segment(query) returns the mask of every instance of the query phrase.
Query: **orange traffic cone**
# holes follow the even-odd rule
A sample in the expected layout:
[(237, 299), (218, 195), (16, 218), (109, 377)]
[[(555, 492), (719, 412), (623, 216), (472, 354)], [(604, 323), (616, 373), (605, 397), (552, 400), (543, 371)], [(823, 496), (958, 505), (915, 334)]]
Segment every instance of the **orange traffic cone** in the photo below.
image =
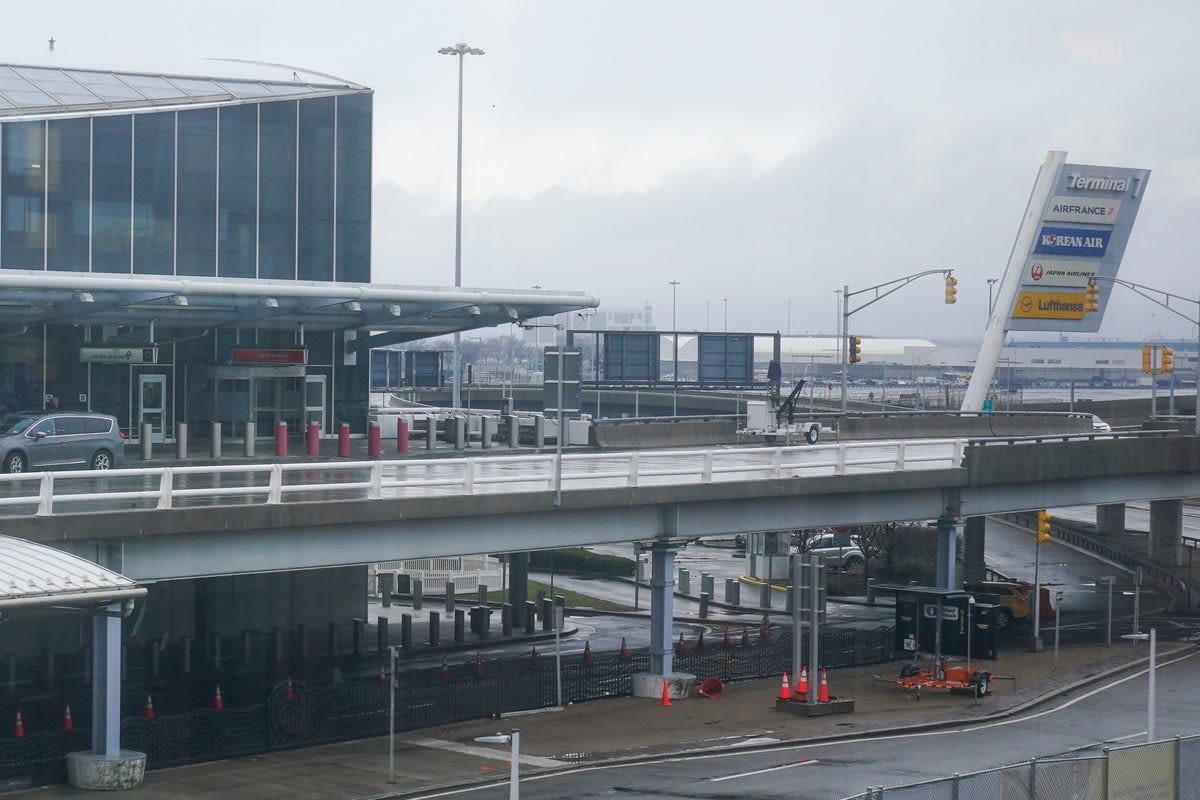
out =
[(671, 705), (669, 697), (668, 682), (664, 676), (663, 680), (662, 693), (660, 704), (661, 707), (670, 707)]
[(155, 719), (155, 711), (153, 706), (151, 694), (147, 692), (143, 715), (147, 719)]
[(827, 670), (823, 666), (820, 670), (820, 679), (818, 695), (818, 702), (822, 703), (826, 703), (830, 702), (828, 685), (827, 680)]
[(704, 634), (702, 630), (699, 634), (698, 640), (696, 646), (696, 652), (703, 653), (705, 648), (704, 641)]
[(220, 711), (224, 709), (224, 705), (219, 684), (216, 684), (213, 706), (214, 710)]
[(528, 667), (531, 671), (535, 671), (539, 669), (539, 657), (535, 647), (532, 647), (529, 659)]
[(794, 699), (799, 702), (807, 702), (807, 697), (809, 689), (808, 685), (807, 668), (806, 664), (802, 666), (793, 700)]
[(285, 687), (285, 701), (291, 702), (295, 700), (295, 693), (291, 676), (289, 675), (286, 680)]
[[(16, 713), (14, 728), (14, 738), (23, 738), (25, 732), (23, 722), (21, 711), (18, 709)], [(665, 680), (664, 682), (664, 692), (665, 690)]]
[(741, 646), (747, 646), (750, 644), (750, 640), (747, 627), (743, 626), (741, 640)]
[(762, 622), (760, 626), (759, 638), (763, 641), (770, 641), (771, 637), (770, 624), (767, 615), (763, 615)]
[(619, 655), (622, 660), (630, 658), (630, 653), (627, 647), (626, 638), (622, 637)]
[(593, 659), (592, 653), (590, 649), (590, 642), (585, 641), (585, 649), (583, 653), (583, 660), (585, 664), (591, 664)]
[(684, 635), (681, 631), (680, 635), (679, 640), (676, 646), (676, 654), (681, 656), (686, 654), (687, 650), (686, 645), (684, 641)]
[(63, 731), (73, 731), (73, 722), (69, 702), (65, 706), (64, 718), (62, 727)]
[(782, 680), (779, 694), (777, 699), (781, 701), (787, 701), (791, 699), (791, 693), (789, 685), (787, 672), (785, 671), (782, 676)]
[(723, 649), (730, 649), (732, 645), (730, 636), (728, 628), (725, 628), (722, 646)]

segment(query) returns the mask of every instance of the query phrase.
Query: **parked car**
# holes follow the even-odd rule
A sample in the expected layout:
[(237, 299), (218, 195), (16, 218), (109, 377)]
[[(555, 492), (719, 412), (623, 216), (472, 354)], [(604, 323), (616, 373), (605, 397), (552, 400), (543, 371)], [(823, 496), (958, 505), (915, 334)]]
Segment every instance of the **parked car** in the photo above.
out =
[(7, 473), (78, 468), (105, 470), (124, 466), (125, 437), (114, 416), (90, 412), (47, 411), (10, 413), (0, 418), (0, 468)]
[[(991, 603), (999, 606), (997, 624), (998, 628), (1004, 628), (1014, 621), (1028, 621), (1030, 614), (1030, 606), (1032, 599), (1033, 585), (1025, 581), (988, 581), (980, 584), (963, 586), (965, 590), (972, 593), (977, 601)], [(1040, 593), (1041, 601), (1039, 605), (1041, 619), (1053, 618), (1053, 608), (1049, 588), (1042, 585)]]
[(799, 552), (820, 555), (827, 568), (844, 570), (848, 571), (861, 568), (866, 562), (862, 549), (854, 538), (848, 531), (839, 531), (832, 529), (823, 529), (809, 534), (800, 540), (798, 548)]

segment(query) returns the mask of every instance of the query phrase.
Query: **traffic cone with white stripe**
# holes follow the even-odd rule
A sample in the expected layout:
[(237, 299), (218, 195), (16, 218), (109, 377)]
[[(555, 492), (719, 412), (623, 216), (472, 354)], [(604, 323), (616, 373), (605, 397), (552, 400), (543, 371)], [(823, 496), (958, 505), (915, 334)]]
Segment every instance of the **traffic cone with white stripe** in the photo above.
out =
[(14, 728), (14, 738), (23, 738), (25, 733), (21, 711), (18, 709), (16, 712)]
[(805, 663), (802, 667), (799, 677), (796, 690), (793, 695), (793, 699), (799, 702), (807, 702), (807, 696), (809, 689), (808, 685), (807, 668)]
[(785, 671), (782, 676), (782, 681), (778, 697), (778, 701), (789, 701), (791, 698), (791, 693), (788, 678), (788, 673)]
[(152, 697), (150, 693), (147, 693), (143, 714), (146, 719), (155, 719), (155, 710), (152, 701)]
[(830, 701), (827, 679), (827, 670), (823, 666), (820, 670), (820, 679), (818, 695), (818, 702), (823, 703), (829, 703)]
[(292, 677), (289, 675), (286, 680), (284, 701), (291, 702), (295, 700), (295, 693), (293, 685)]
[(73, 722), (69, 702), (65, 706), (62, 730), (68, 732), (73, 730)]
[(220, 687), (218, 683), (215, 688), (215, 692), (213, 704), (213, 708), (218, 711), (222, 711), (224, 709), (224, 705)]

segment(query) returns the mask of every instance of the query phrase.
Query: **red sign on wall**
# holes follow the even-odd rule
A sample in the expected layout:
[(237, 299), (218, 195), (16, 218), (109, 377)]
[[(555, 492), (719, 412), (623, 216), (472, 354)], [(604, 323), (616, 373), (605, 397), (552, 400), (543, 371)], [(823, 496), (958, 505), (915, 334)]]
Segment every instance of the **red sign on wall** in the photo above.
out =
[(307, 363), (307, 350), (302, 348), (292, 349), (248, 348), (233, 348), (231, 355), (231, 363), (247, 365), (302, 365)]

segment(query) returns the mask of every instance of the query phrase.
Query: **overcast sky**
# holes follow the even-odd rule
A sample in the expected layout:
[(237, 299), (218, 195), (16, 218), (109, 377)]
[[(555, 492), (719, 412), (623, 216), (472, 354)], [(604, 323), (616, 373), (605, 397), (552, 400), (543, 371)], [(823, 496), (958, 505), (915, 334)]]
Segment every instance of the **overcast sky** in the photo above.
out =
[[(986, 322), (989, 277), (1000, 277), (1038, 169), (1049, 150), (1067, 150), (1069, 162), (1148, 168), (1153, 172), (1120, 272), (1121, 278), (1194, 298), (1200, 291), (1200, 101), (1200, 4), (1192, 2), (717, 2), (703, 1), (352, 2), (47, 2), (5, 4), (0, 50), (13, 63), (291, 79), (291, 72), (204, 60), (230, 57), (294, 65), (343, 77), (375, 89), (374, 281), (451, 286), (453, 277), (457, 62), (436, 50), (461, 41), (487, 51), (465, 63), (463, 283), (469, 286), (584, 290), (613, 310), (653, 304), (659, 328), (670, 328), (674, 279), (679, 330), (734, 329), (787, 332), (798, 333), (834, 332), (838, 288), (856, 290), (929, 268), (953, 268), (959, 280), (959, 303), (946, 307), (940, 277), (927, 277), (852, 317), (851, 331), (866, 336), (979, 337)], [(1117, 289), (1098, 337), (1195, 338), (1195, 327), (1128, 291)]]

